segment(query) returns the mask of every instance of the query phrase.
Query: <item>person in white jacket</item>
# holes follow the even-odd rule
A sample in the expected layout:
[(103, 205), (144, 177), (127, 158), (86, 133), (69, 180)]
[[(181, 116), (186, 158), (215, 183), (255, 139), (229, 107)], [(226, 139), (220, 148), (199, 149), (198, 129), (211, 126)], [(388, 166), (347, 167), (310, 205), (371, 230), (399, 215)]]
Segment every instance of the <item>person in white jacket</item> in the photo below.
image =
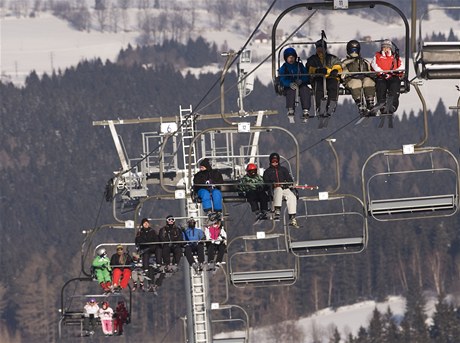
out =
[[(205, 232), (206, 240), (211, 241), (207, 245), (208, 258), (209, 270), (214, 270), (216, 266), (222, 264), (223, 259), (226, 249), (226, 243), (227, 235), (224, 229), (222, 221), (218, 219), (213, 223), (205, 228)], [(214, 262), (214, 259), (216, 250), (217, 252), (217, 256)]]
[(106, 301), (105, 300), (102, 304), (102, 308), (99, 309), (99, 313), (98, 314), (101, 321), (103, 333), (106, 335), (104, 336), (109, 336), (113, 335), (113, 324), (112, 320), (114, 311), (113, 310), (109, 305), (110, 304)]
[(95, 334), (94, 333), (94, 329), (98, 316), (99, 309), (100, 309), (95, 299), (90, 299), (86, 304), (84, 307), (83, 311), (84, 315), (83, 328), (83, 336), (87, 336)]

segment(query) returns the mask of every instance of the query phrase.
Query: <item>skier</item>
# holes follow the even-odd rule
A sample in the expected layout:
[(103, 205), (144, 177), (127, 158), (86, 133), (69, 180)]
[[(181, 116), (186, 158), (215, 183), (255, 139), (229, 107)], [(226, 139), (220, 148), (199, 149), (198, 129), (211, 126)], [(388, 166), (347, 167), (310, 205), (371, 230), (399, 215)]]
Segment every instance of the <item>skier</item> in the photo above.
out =
[(84, 307), (83, 333), (82, 334), (83, 336), (87, 336), (94, 335), (94, 329), (98, 317), (99, 307), (95, 299), (90, 299)]
[[(207, 243), (208, 259), (208, 263), (209, 265), (208, 270), (213, 271), (215, 270), (216, 266), (220, 266), (223, 262), (223, 258), (226, 250), (226, 243), (227, 235), (224, 229), (222, 221), (218, 218), (212, 223), (212, 224), (205, 228), (205, 232), (206, 240), (211, 241)], [(216, 250), (218, 255), (214, 261)]]
[[(360, 55), (361, 48), (360, 43), (356, 40), (350, 40), (347, 44), (346, 48), (347, 50), (347, 58), (342, 61), (343, 74), (342, 74), (344, 86), (350, 90), (353, 99), (358, 107), (360, 115), (365, 115), (374, 107), (375, 87), (375, 83), (370, 74), (359, 74), (359, 72), (370, 72), (372, 69), (370, 63)], [(362, 91), (364, 94), (365, 103), (362, 102)], [(347, 72), (351, 72), (353, 74), (347, 74)]]
[(267, 186), (265, 186), (264, 181), (262, 176), (258, 174), (258, 170), (257, 165), (253, 163), (249, 163), (246, 168), (247, 173), (240, 181), (239, 190), (245, 192), (245, 195), (251, 207), (252, 212), (256, 215), (257, 220), (267, 219), (269, 197), (266, 192)]
[(209, 159), (205, 158), (200, 163), (200, 171), (195, 174), (193, 182), (195, 191), (200, 199), (201, 199), (204, 212), (209, 216), (213, 215), (213, 211), (221, 215), (222, 209), (222, 195), (220, 189), (220, 184), (223, 184), (223, 176), (218, 170), (212, 169)]
[(294, 189), (292, 188), (294, 181), (288, 169), (280, 165), (280, 157), (278, 153), (275, 152), (269, 155), (270, 166), (265, 171), (263, 177), (265, 184), (272, 184), (274, 213), (274, 220), (278, 220), (280, 217), (283, 197), (286, 199), (287, 203), (289, 218), (289, 225), (298, 228), (299, 226), (296, 219), (297, 198)]
[(307, 70), (298, 57), (296, 50), (293, 48), (288, 48), (284, 50), (283, 55), (285, 62), (279, 69), (278, 73), (280, 77), (280, 83), (284, 88), (284, 94), (286, 98), (286, 108), (288, 109), (288, 113), (287, 113), (290, 123), (295, 123), (295, 100), (299, 95), (302, 108), (302, 118), (305, 123), (309, 117), (309, 112), (311, 105), (311, 92), (308, 86), (310, 79), (307, 74)]
[(112, 321), (113, 315), (113, 309), (108, 305), (110, 304), (106, 301), (102, 302), (102, 306), (99, 310), (99, 311), (98, 315), (101, 321), (102, 326), (102, 330), (105, 336), (111, 336), (113, 333), (113, 325)]
[(131, 277), (131, 268), (133, 261), (131, 257), (128, 253), (124, 253), (123, 246), (118, 244), (116, 248), (117, 253), (113, 254), (111, 258), (112, 276), (112, 285), (114, 290), (117, 291), (121, 288), (122, 289), (126, 288), (128, 284)]
[[(196, 222), (194, 218), (189, 218), (187, 222), (187, 228), (183, 232), (183, 240), (188, 242), (185, 245), (185, 255), (190, 266), (194, 268), (195, 272), (199, 272), (203, 270), (204, 256), (204, 243), (201, 241), (205, 239), (205, 234), (201, 228), (196, 227)], [(198, 263), (195, 262), (193, 255), (193, 252), (197, 254)]]
[(380, 113), (394, 113), (397, 109), (399, 105), (400, 86), (401, 80), (404, 76), (404, 63), (399, 54), (399, 50), (394, 48), (393, 43), (389, 40), (385, 39), (381, 44), (381, 50), (376, 53), (371, 64), (373, 69), (377, 72), (376, 83), (376, 87), (377, 105), (380, 109)]
[(119, 336), (123, 335), (123, 325), (128, 323), (129, 315), (128, 310), (126, 309), (124, 301), (119, 300), (117, 305), (114, 316), (114, 335), (119, 335)]
[(102, 288), (106, 293), (111, 292), (112, 288), (111, 287), (111, 270), (110, 261), (107, 256), (106, 249), (100, 248), (97, 252), (97, 256), (93, 259), (92, 266), (94, 270), (97, 280)]
[[(182, 250), (181, 243), (173, 243), (176, 242), (180, 242), (183, 240), (182, 229), (175, 224), (175, 218), (171, 215), (166, 216), (166, 225), (160, 229), (159, 236), (161, 242), (163, 242), (163, 261), (165, 265), (165, 271), (170, 272), (176, 271), (181, 259), (182, 254)], [(171, 261), (171, 253), (173, 253), (173, 261)]]
[[(309, 74), (316, 74), (313, 78), (313, 86), (315, 93), (316, 109), (320, 116), (331, 116), (335, 111), (337, 105), (339, 82), (340, 79), (338, 74), (342, 71), (341, 63), (338, 57), (327, 52), (327, 43), (323, 38), (315, 42), (316, 53), (308, 58), (306, 64)], [(324, 81), (324, 77), (327, 91), (327, 98), (325, 98)]]

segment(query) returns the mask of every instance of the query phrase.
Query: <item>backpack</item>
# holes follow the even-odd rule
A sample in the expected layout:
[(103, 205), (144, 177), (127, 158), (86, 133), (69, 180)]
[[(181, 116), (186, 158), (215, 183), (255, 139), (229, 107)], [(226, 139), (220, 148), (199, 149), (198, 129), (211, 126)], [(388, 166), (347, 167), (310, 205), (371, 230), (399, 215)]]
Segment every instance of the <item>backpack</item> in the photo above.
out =
[(283, 86), (281, 85), (280, 80), (280, 76), (276, 76), (274, 80), (274, 88), (277, 95), (283, 96), (285, 95), (285, 91)]

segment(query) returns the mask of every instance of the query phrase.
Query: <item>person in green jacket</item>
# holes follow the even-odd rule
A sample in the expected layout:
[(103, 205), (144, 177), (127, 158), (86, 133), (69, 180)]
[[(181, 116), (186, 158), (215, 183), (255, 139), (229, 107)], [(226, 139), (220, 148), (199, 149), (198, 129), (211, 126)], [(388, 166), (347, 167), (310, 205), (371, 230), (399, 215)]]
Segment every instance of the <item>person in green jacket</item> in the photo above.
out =
[(97, 250), (97, 255), (94, 259), (92, 263), (92, 267), (94, 268), (94, 272), (97, 279), (102, 288), (106, 292), (111, 292), (111, 271), (110, 260), (107, 256), (106, 248), (101, 248)]
[(249, 163), (246, 168), (247, 173), (244, 177), (240, 179), (239, 190), (245, 193), (247, 200), (250, 204), (252, 212), (256, 215), (257, 220), (268, 219), (267, 215), (268, 211), (268, 203), (270, 199), (266, 191), (267, 187), (264, 183), (263, 177), (258, 174), (258, 170), (257, 165), (253, 163)]

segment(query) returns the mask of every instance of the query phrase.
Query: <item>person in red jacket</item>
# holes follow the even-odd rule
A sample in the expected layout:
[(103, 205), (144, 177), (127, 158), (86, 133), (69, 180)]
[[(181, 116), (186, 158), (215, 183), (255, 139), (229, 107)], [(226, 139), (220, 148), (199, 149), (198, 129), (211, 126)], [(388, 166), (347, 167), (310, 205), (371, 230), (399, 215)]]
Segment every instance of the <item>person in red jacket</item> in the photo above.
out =
[[(373, 70), (377, 72), (376, 79), (376, 89), (377, 105), (380, 109), (381, 113), (394, 113), (397, 109), (399, 105), (400, 81), (404, 76), (404, 63), (399, 54), (398, 49), (395, 49), (393, 43), (389, 40), (384, 40), (381, 44), (381, 50), (376, 53), (371, 64)], [(388, 98), (389, 108), (385, 107)]]
[(114, 334), (117, 335), (123, 335), (123, 325), (128, 323), (128, 319), (129, 315), (128, 311), (123, 301), (119, 301), (115, 311), (114, 320)]

